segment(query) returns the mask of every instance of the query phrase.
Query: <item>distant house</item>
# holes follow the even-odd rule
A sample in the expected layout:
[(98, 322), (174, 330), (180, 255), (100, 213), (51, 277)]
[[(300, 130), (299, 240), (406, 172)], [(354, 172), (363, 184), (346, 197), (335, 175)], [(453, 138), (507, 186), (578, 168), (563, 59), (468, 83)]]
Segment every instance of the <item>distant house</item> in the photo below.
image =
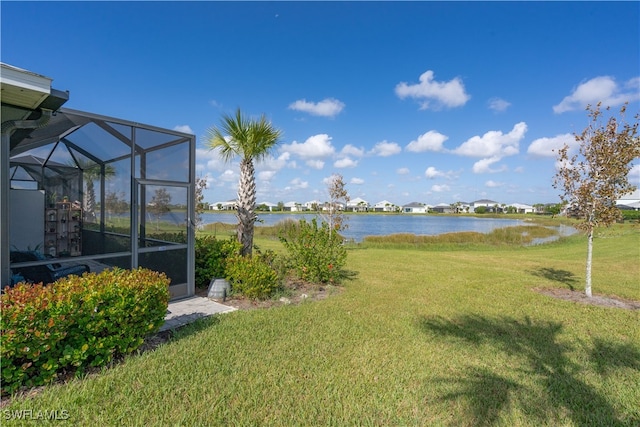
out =
[(349, 201), (346, 206), (346, 210), (348, 211), (359, 212), (365, 212), (369, 210), (369, 203), (365, 200), (358, 197)]
[(271, 211), (273, 211), (279, 205), (269, 202), (260, 202), (262, 203), (257, 203), (257, 207), (263, 206), (266, 207), (266, 210)]
[[(321, 210), (324, 212), (329, 212), (331, 207), (331, 203), (329, 202), (324, 202), (321, 206)], [(342, 202), (335, 202), (334, 204), (335, 208), (339, 211), (345, 211), (345, 204)]]
[(235, 200), (227, 200), (229, 201), (224, 201), (212, 203), (209, 205), (209, 209), (212, 210), (218, 210), (222, 211), (235, 210), (237, 209), (237, 201)]
[(640, 189), (638, 189), (633, 192), (629, 194), (624, 196), (616, 201), (616, 205), (621, 209), (628, 210), (640, 210)]
[(431, 211), (438, 213), (456, 213), (456, 208), (449, 204), (443, 203), (441, 203), (432, 207), (431, 206)]
[(537, 210), (533, 206), (525, 204), (516, 203), (512, 203), (507, 206), (507, 210), (510, 207), (514, 208), (516, 213), (521, 214), (526, 214), (533, 213)]
[(302, 204), (299, 203), (294, 201), (289, 201), (291, 202), (286, 202), (284, 205), (284, 211), (297, 212), (303, 211), (302, 210)]
[(304, 210), (308, 210), (315, 211), (321, 210), (323, 206), (323, 202), (322, 202), (318, 200), (313, 200), (311, 201), (305, 202), (303, 206)]
[[(481, 199), (471, 203), (471, 210), (475, 212), (476, 208), (481, 207), (486, 207), (488, 212), (492, 212), (495, 210), (501, 211), (500, 205), (501, 204), (497, 202), (492, 200), (486, 199)], [(498, 207), (496, 210), (496, 206)]]
[(395, 212), (396, 210), (396, 205), (386, 200), (384, 200), (375, 204), (372, 208), (374, 212)]
[(410, 203), (402, 206), (402, 212), (407, 213), (427, 213), (427, 207), (425, 204), (418, 202), (412, 202)]

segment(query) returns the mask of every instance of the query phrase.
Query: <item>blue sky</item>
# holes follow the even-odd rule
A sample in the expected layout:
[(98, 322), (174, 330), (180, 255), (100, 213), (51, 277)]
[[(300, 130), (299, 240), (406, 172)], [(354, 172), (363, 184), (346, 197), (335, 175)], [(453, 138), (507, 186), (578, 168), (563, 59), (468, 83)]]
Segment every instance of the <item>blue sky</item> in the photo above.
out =
[[(343, 174), (351, 198), (360, 197), (373, 204), (385, 200), (400, 205), (415, 201), (433, 204), (489, 198), (501, 203), (546, 203), (560, 200), (552, 184), (556, 163), (552, 148), (573, 140), (572, 133), (581, 131), (588, 123), (584, 106), (601, 101), (615, 108), (629, 100), (631, 113), (640, 112), (640, 2), (113, 2), (1, 2), (1, 61), (51, 77), (56, 89), (71, 91), (66, 107), (193, 133), (198, 143), (198, 174), (209, 178), (205, 201), (216, 202), (235, 198), (239, 170), (237, 162), (225, 164), (202, 144), (207, 129), (220, 123), (221, 115), (238, 109), (256, 118), (263, 114), (285, 134), (272, 159), (257, 165), (258, 202), (327, 200), (326, 178), (335, 173)], [(631, 178), (636, 185), (640, 182), (640, 161), (636, 161)]]

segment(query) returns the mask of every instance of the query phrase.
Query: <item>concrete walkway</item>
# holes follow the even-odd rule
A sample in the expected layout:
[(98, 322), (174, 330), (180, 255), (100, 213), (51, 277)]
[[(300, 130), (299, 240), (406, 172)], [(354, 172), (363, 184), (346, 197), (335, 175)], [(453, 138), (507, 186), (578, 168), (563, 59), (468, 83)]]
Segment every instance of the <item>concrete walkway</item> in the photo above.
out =
[(167, 314), (165, 318), (165, 323), (161, 326), (160, 331), (174, 329), (192, 322), (200, 318), (209, 316), (220, 313), (225, 313), (237, 310), (236, 308), (227, 306), (216, 302), (207, 298), (195, 296), (169, 303)]

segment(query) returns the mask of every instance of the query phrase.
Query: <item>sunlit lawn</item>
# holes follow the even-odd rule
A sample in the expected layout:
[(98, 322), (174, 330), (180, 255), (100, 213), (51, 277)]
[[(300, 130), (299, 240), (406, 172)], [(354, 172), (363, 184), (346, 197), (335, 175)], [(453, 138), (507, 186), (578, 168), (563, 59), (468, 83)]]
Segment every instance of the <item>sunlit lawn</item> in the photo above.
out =
[[(467, 425), (542, 426), (638, 426), (640, 417), (640, 312), (586, 305), (555, 299), (533, 291), (535, 287), (583, 288), (586, 239), (576, 235), (566, 241), (534, 247), (475, 247), (471, 249), (396, 248), (356, 247), (348, 252), (348, 268), (359, 274), (345, 284), (344, 292), (323, 301), (222, 315), (186, 328), (172, 342), (84, 380), (49, 387), (32, 399), (17, 398), (5, 409), (68, 410), (72, 425), (372, 425), (463, 426)], [(595, 241), (593, 281), (594, 293), (640, 300), (640, 230), (627, 224), (606, 232)], [(258, 246), (277, 248), (277, 240), (257, 239)]]

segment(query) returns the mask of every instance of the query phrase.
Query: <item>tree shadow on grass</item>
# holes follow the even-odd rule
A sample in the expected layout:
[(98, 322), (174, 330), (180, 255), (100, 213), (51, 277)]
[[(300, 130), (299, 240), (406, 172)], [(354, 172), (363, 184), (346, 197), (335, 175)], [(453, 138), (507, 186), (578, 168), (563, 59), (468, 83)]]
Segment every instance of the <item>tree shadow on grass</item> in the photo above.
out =
[[(630, 425), (621, 420), (608, 400), (577, 376), (583, 368), (572, 361), (568, 355), (570, 348), (558, 340), (563, 325), (556, 322), (533, 322), (529, 319), (519, 320), (507, 317), (491, 318), (480, 316), (462, 316), (453, 320), (437, 317), (425, 317), (420, 320), (419, 327), (428, 335), (465, 341), (472, 345), (490, 345), (498, 352), (517, 357), (517, 364), (494, 372), (486, 368), (469, 367), (460, 375), (440, 380), (456, 383), (459, 390), (442, 398), (449, 400), (465, 399), (471, 425), (493, 425), (499, 422), (501, 413), (513, 405), (536, 424), (545, 425), (571, 420), (573, 425), (580, 426), (604, 425), (614, 427)], [(635, 366), (638, 362), (636, 350), (631, 347), (615, 347), (626, 365)], [(505, 375), (510, 373), (520, 375), (525, 374), (530, 381), (536, 382), (545, 393), (541, 395), (538, 390), (532, 390)], [(605, 342), (595, 343), (598, 352), (614, 346)]]
[(611, 343), (601, 339), (596, 339), (590, 355), (591, 361), (596, 367), (599, 373), (604, 376), (610, 374), (614, 369), (621, 368), (629, 368), (640, 371), (640, 351), (636, 348), (629, 344), (623, 344)]
[[(468, 402), (473, 420), (473, 425), (484, 426), (496, 425), (499, 421), (501, 413), (508, 410), (514, 395), (521, 392), (522, 386), (511, 380), (484, 368), (471, 367), (466, 370), (464, 376), (453, 379), (458, 389), (457, 391), (444, 395), (442, 400), (458, 401), (462, 399)], [(449, 383), (453, 380), (444, 378), (440, 380)]]
[(552, 268), (540, 268), (533, 271), (529, 271), (530, 274), (567, 285), (571, 291), (575, 290), (574, 286), (578, 281), (575, 275), (569, 271)]

